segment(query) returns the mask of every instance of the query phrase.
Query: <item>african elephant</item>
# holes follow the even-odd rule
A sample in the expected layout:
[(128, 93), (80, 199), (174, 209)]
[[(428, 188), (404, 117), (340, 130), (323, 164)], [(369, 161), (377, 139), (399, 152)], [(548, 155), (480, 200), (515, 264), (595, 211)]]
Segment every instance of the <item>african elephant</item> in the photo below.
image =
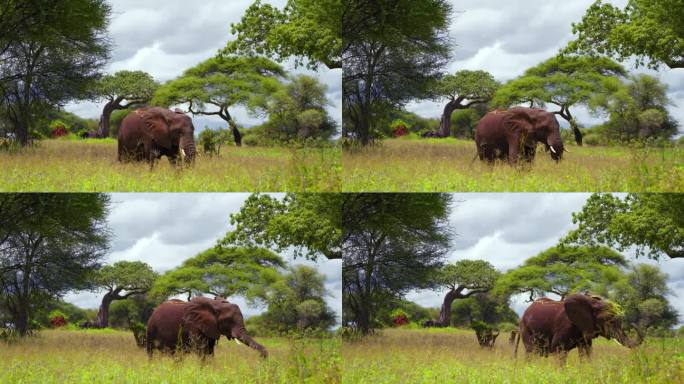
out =
[(557, 161), (561, 160), (564, 148), (560, 133), (560, 126), (554, 114), (540, 109), (517, 107), (504, 111), (495, 111), (487, 113), (478, 123), (475, 134), (475, 140), (479, 159), (492, 162), (496, 159), (507, 159), (511, 165), (516, 164), (520, 155), (527, 161), (532, 161), (535, 156), (537, 142), (543, 143), (553, 159)]
[(134, 160), (139, 161), (145, 160), (152, 164), (163, 155), (167, 156), (170, 162), (174, 165), (181, 148), (185, 155), (186, 162), (191, 163), (195, 157), (196, 151), (194, 139), (194, 127), (191, 119), (178, 109), (174, 111), (158, 107), (149, 107), (135, 110), (126, 116), (121, 123), (118, 133), (118, 161)]
[(229, 339), (235, 339), (260, 352), (261, 356), (265, 358), (268, 354), (265, 348), (252, 339), (247, 333), (239, 306), (219, 297), (212, 299), (204, 297), (196, 297), (187, 302), (176, 300), (163, 302), (154, 310), (147, 323), (146, 344), (147, 353), (151, 358), (154, 348), (173, 353), (179, 347), (185, 352), (193, 350), (203, 356), (213, 354), (215, 344), (223, 334)]
[(643, 339), (640, 334), (637, 340), (630, 340), (623, 330), (619, 310), (616, 305), (598, 296), (583, 294), (571, 294), (561, 301), (557, 301), (546, 298), (535, 300), (525, 311), (519, 325), (519, 333), (515, 346), (516, 354), (521, 337), (527, 354), (535, 353), (546, 357), (550, 353), (558, 353), (563, 360), (569, 351), (577, 347), (581, 358), (590, 357), (592, 344), (592, 339), (602, 336), (608, 339), (614, 338), (622, 345), (633, 348), (639, 345)]

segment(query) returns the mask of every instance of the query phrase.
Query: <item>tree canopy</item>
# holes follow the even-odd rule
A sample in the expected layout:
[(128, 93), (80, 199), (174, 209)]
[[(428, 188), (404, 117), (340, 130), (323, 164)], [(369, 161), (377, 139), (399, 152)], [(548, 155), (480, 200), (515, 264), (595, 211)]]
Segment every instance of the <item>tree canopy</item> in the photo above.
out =
[(373, 326), (378, 305), (389, 297), (402, 295), (410, 289), (430, 287), (435, 272), (442, 264), (448, 250), (451, 234), (447, 219), (450, 208), (451, 196), (444, 194), (343, 194), (343, 231), (342, 235), (343, 273), (343, 308), (347, 321), (353, 321), (360, 331), (367, 333)]
[(226, 122), (232, 131), (236, 145), (241, 145), (241, 135), (237, 128), (237, 124), (229, 112), (231, 108), (241, 106), (254, 114), (267, 112), (267, 107), (270, 95), (282, 89), (280, 79), (284, 77), (285, 73), (279, 65), (266, 58), (246, 56), (242, 57), (233, 56), (211, 58), (187, 70), (179, 77), (164, 84), (158, 88), (152, 100), (152, 104), (164, 106), (184, 105), (187, 111), (195, 115), (213, 115), (218, 116)]
[(493, 97), (500, 85), (490, 73), (480, 70), (462, 70), (452, 74), (446, 75), (438, 81), (432, 91), (434, 99), (446, 99), (447, 103), (444, 108), (438, 133), (440, 137), (449, 137), (450, 133), (452, 113), (458, 109), (467, 109), (477, 104), (483, 104), (489, 102)]
[(0, 309), (9, 313), (13, 324), (21, 335), (27, 334), (31, 325), (36, 305), (49, 298), (57, 298), (71, 290), (89, 288), (90, 284), (88, 279), (104, 257), (109, 247), (109, 233), (105, 221), (109, 200), (108, 196), (96, 193), (80, 194), (0, 194)]
[(570, 232), (562, 241), (567, 244), (604, 245), (623, 251), (635, 247), (636, 255), (657, 259), (666, 256), (673, 258), (684, 258), (684, 194), (668, 194), (634, 193), (623, 199), (610, 194), (594, 194), (589, 198), (580, 212), (573, 213), (573, 223), (578, 224), (578, 228)]
[(547, 103), (555, 105), (560, 108), (556, 113), (571, 124), (575, 137), (577, 145), (582, 145), (582, 134), (569, 108), (578, 105), (595, 106), (595, 100), (603, 94), (611, 94), (620, 84), (618, 78), (627, 74), (621, 65), (605, 57), (593, 57), (557, 56), (526, 70), (524, 75), (505, 84), (497, 92), (492, 101), (492, 105), (506, 107), (518, 104), (528, 103), (532, 106), (544, 107)]
[(342, 136), (358, 141), (363, 145), (369, 144), (375, 134), (374, 119), (389, 106), (400, 106), (415, 98), (424, 98), (435, 80), (441, 77), (441, 71), (450, 56), (448, 33), (449, 20), (452, 8), (449, 2), (442, 0), (381, 0), (375, 1), (351, 0), (346, 2), (343, 24), (343, 105), (345, 120)]
[(133, 71), (123, 70), (112, 74), (106, 75), (95, 84), (94, 97), (97, 99), (102, 99), (106, 100), (100, 120), (100, 125), (98, 135), (101, 137), (109, 137), (110, 114), (115, 110), (126, 109), (136, 105), (141, 105), (149, 101), (153, 96), (158, 85), (148, 73), (141, 71)]
[(277, 252), (293, 247), (294, 257), (303, 257), (314, 260), (321, 256), (331, 259), (338, 259), (342, 257), (340, 246), (342, 215), (344, 196), (340, 194), (320, 194), (295, 193), (287, 194), (282, 201), (270, 196), (261, 194), (253, 194), (248, 197), (238, 213), (231, 214), (230, 220), (235, 229), (228, 232), (221, 242), (221, 246), (267, 247)]
[(204, 294), (209, 294), (227, 298), (234, 295), (252, 297), (250, 289), (263, 285), (267, 285), (279, 278), (278, 267), (284, 267), (284, 263), (281, 257), (268, 250), (261, 248), (223, 247), (214, 247), (186, 260), (178, 267), (165, 273), (156, 280), (150, 293), (151, 296), (164, 299), (177, 295), (198, 296)]
[(320, 62), (331, 69), (343, 67), (341, 59), (343, 6), (341, 0), (288, 0), (286, 6), (281, 10), (269, 4), (262, 4), (261, 0), (256, 0), (244, 13), (240, 22), (231, 25), (231, 33), (236, 35), (236, 40), (230, 41), (224, 50), (227, 54), (251, 55), (256, 54), (269, 56), (278, 61), (282, 61), (289, 57), (294, 57), (296, 65), (303, 65), (306, 59), (306, 65), (311, 68), (316, 68)]
[(577, 39), (570, 42), (564, 51), (570, 53), (601, 55), (608, 55), (622, 61), (634, 56), (638, 65), (647, 65), (652, 68), (656, 68), (663, 64), (671, 68), (684, 68), (684, 27), (682, 23), (684, 19), (684, 8), (679, 0), (629, 0), (625, 8), (621, 9), (613, 5), (597, 0), (588, 9), (581, 22), (573, 24), (573, 33), (577, 35)]

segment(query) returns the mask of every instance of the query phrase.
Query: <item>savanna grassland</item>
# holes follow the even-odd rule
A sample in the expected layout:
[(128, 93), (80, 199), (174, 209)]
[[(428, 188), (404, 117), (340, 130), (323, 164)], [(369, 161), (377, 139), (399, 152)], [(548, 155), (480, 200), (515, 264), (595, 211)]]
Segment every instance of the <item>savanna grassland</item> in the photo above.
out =
[(326, 192), (339, 191), (341, 187), (340, 150), (333, 148), (246, 147), (228, 147), (222, 148), (220, 157), (199, 156), (192, 168), (172, 167), (164, 156), (151, 171), (147, 163), (132, 163), (122, 164), (117, 161), (117, 145), (115, 140), (87, 140), (75, 141), (65, 140), (43, 140), (35, 147), (16, 152), (0, 151), (0, 191), (5, 192), (68, 192), (72, 191), (87, 192), (110, 191), (180, 192), (213, 191), (227, 192), (236, 191), (279, 191)]
[(565, 153), (563, 161), (557, 164), (539, 146), (534, 163), (511, 167), (502, 161), (492, 165), (474, 159), (476, 146), (473, 141), (450, 139), (402, 139), (385, 140), (368, 148), (347, 150), (342, 154), (343, 178), (343, 192), (373, 191), (403, 192), (414, 191), (434, 192), (447, 191), (497, 192), (508, 191), (532, 192), (577, 191), (684, 192), (684, 148), (588, 147), (569, 146), (570, 153)]
[(131, 333), (111, 330), (50, 330), (16, 344), (0, 343), (0, 383), (88, 383), (309, 383), (341, 383), (339, 343), (338, 339), (311, 339), (257, 338), (269, 351), (269, 359), (263, 360), (256, 351), (223, 339), (219, 341), (214, 357), (202, 362), (196, 355), (188, 354), (176, 358), (156, 353), (150, 362), (143, 348), (137, 347)]
[(648, 339), (637, 349), (631, 350), (604, 339), (595, 340), (591, 362), (580, 362), (575, 349), (569, 354), (565, 367), (555, 358), (532, 357), (530, 361), (525, 361), (522, 343), (519, 348), (518, 359), (514, 358), (514, 347), (508, 343), (508, 334), (502, 332), (492, 350), (480, 348), (473, 331), (436, 329), (424, 330), (383, 330), (379, 335), (352, 342), (344, 342), (342, 347), (343, 375), (345, 383), (531, 383), (604, 383), (608, 384), (621, 383), (684, 383), (684, 339)]

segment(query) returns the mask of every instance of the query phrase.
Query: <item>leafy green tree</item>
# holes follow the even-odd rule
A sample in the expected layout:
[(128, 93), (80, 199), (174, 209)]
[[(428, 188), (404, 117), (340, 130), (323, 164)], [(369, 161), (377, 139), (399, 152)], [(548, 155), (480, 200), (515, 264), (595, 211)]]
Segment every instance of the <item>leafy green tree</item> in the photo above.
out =
[(445, 265), (436, 275), (434, 279), (437, 286), (441, 288), (447, 288), (448, 290), (444, 297), (437, 323), (442, 326), (449, 326), (451, 321), (451, 311), (454, 300), (459, 299), (464, 299), (476, 294), (487, 292), (493, 288), (500, 274), (489, 262), (482, 260), (460, 260), (454, 263)]
[(625, 70), (617, 63), (607, 58), (601, 57), (583, 57), (557, 56), (525, 71), (524, 75), (505, 84), (497, 92), (492, 102), (494, 106), (506, 107), (518, 104), (528, 103), (532, 106), (544, 107), (547, 103), (555, 105), (561, 109), (555, 112), (569, 123), (574, 133), (577, 145), (582, 145), (582, 134), (570, 110), (573, 106), (582, 105), (593, 107), (596, 99), (603, 95), (612, 93), (619, 85), (619, 77), (626, 74)]
[(282, 201), (267, 195), (253, 194), (246, 200), (238, 213), (231, 214), (230, 220), (235, 229), (227, 233), (224, 239), (220, 242), (221, 246), (264, 247), (280, 252), (292, 248), (295, 257), (304, 257), (313, 261), (320, 257), (325, 257), (329, 259), (340, 259), (342, 255), (340, 245), (343, 205), (345, 198), (343, 194), (294, 193), (286, 195)]
[[(0, 40), (0, 97), (4, 105), (5, 117), (11, 124), (19, 142), (23, 146), (27, 144), (39, 121), (50, 108), (72, 100), (86, 97), (88, 87), (97, 77), (108, 58), (110, 46), (106, 34), (111, 7), (103, 0), (63, 0), (56, 2), (32, 0), (18, 6), (15, 1), (3, 3), (4, 10), (10, 10), (8, 25), (19, 29), (9, 34), (13, 37)], [(36, 6), (35, 10), (27, 9)]]
[(146, 324), (153, 311), (159, 303), (152, 300), (145, 294), (140, 295), (133, 295), (126, 299), (113, 302), (110, 308), (109, 315), (109, 323), (112, 328), (129, 329), (137, 323)]
[(179, 78), (169, 81), (158, 88), (152, 100), (152, 104), (166, 106), (187, 104), (187, 110), (194, 115), (215, 115), (224, 120), (232, 130), (234, 141), (237, 146), (241, 146), (241, 135), (234, 120), (228, 110), (233, 107), (242, 106), (252, 113), (266, 112), (270, 96), (283, 88), (279, 78), (285, 77), (285, 73), (281, 67), (268, 59), (260, 57), (244, 57), (229, 56), (211, 58), (185, 71)]
[(500, 277), (493, 292), (497, 294), (513, 294), (528, 293), (531, 301), (536, 297), (542, 297), (549, 293), (554, 293), (562, 298), (571, 293), (581, 291), (590, 291), (607, 296), (609, 288), (619, 280), (623, 274), (621, 268), (626, 267), (627, 263), (623, 256), (609, 248), (569, 247), (552, 247), (534, 257), (527, 259), (520, 267), (510, 270)]
[(281, 61), (294, 56), (296, 65), (303, 65), (306, 59), (307, 67), (315, 69), (321, 62), (330, 69), (342, 67), (341, 55), (343, 6), (341, 0), (288, 0), (286, 6), (281, 10), (269, 4), (262, 4), (260, 0), (256, 0), (244, 13), (240, 22), (231, 26), (231, 33), (236, 35), (236, 40), (230, 41), (223, 52), (230, 54), (265, 55)]
[[(405, 313), (410, 321), (414, 323), (421, 324), (426, 320), (437, 318), (440, 310), (433, 308), (424, 308), (417, 304), (400, 297), (388, 297), (386, 301), (380, 302), (376, 308), (375, 321), (373, 326), (382, 327), (388, 327), (393, 325), (393, 319), (392, 312), (399, 310)], [(343, 317), (346, 316), (343, 312)]]
[(509, 297), (503, 296), (496, 296), (486, 293), (476, 293), (473, 296), (455, 301), (452, 306), (452, 319), (450, 325), (461, 327), (469, 327), (472, 323), (479, 322), (492, 325), (504, 323), (517, 324), (519, 320), (517, 314), (510, 308)]
[(97, 99), (103, 99), (107, 101), (103, 109), (99, 124), (98, 137), (109, 137), (110, 131), (110, 118), (113, 111), (130, 108), (136, 105), (141, 105), (147, 103), (152, 97), (158, 85), (148, 73), (141, 71), (134, 71), (122, 70), (113, 74), (107, 75), (98, 81), (95, 87), (95, 93), (94, 97)]
[(227, 298), (234, 295), (242, 295), (248, 297), (256, 296), (258, 287), (272, 283), (280, 277), (276, 269), (284, 267), (284, 263), (281, 257), (268, 250), (261, 248), (223, 247), (213, 247), (185, 261), (178, 267), (165, 273), (156, 280), (150, 293), (152, 297), (163, 300), (176, 295), (187, 294), (188, 300), (193, 296), (208, 294)]
[(95, 323), (96, 327), (103, 328), (108, 327), (109, 323), (109, 309), (112, 302), (116, 300), (124, 300), (134, 295), (139, 295), (147, 293), (152, 287), (157, 275), (148, 264), (140, 261), (119, 261), (111, 265), (106, 265), (94, 274), (93, 281), (96, 288), (105, 290), (97, 316)]
[(298, 265), (289, 269), (289, 273), (274, 283), (264, 289), (264, 301), (268, 304), (267, 311), (261, 315), (261, 326), (281, 334), (296, 330), (300, 331), (305, 329), (322, 330), (327, 330), (335, 324), (334, 312), (328, 307), (325, 301), (325, 296), (329, 294), (325, 288), (324, 281), (325, 277), (312, 267)]
[(624, 9), (597, 0), (589, 8), (580, 23), (573, 23), (573, 33), (577, 35), (577, 39), (569, 43), (563, 52), (599, 55), (609, 55), (620, 61), (636, 56), (637, 65), (647, 65), (652, 68), (656, 68), (663, 64), (671, 68), (684, 68), (684, 28), (681, 23), (684, 18), (684, 8), (679, 0), (629, 0)]
[(462, 70), (453, 74), (449, 74), (440, 79), (436, 84), (433, 90), (434, 98), (439, 100), (448, 99), (443, 111), (438, 132), (438, 137), (449, 137), (451, 134), (451, 122), (453, 112), (458, 109), (467, 109), (477, 104), (483, 104), (489, 102), (493, 97), (500, 85), (490, 73), (480, 70), (473, 71), (469, 70)]
[(448, 36), (449, 20), (452, 8), (449, 2), (442, 0), (380, 0), (376, 1), (348, 0), (346, 4), (343, 20), (343, 113), (345, 117), (342, 136), (367, 145), (377, 134), (374, 118), (389, 107), (398, 107), (415, 98), (425, 98), (435, 81), (441, 77), (441, 71), (449, 58), (451, 45)]
[(410, 289), (430, 287), (436, 272), (441, 266), (447, 253), (451, 236), (448, 219), (451, 196), (444, 194), (344, 194), (342, 207), (343, 227), (342, 237), (343, 271), (343, 312), (348, 313), (345, 321), (353, 321), (361, 332), (368, 333), (376, 319), (378, 309), (389, 297), (400, 297)]
[(208, 154), (211, 156), (220, 156), (220, 151), (221, 147), (232, 140), (230, 136), (230, 132), (226, 129), (218, 129), (216, 130), (206, 127), (199, 135), (198, 139), (200, 147), (204, 154)]
[(657, 259), (666, 256), (673, 258), (684, 258), (684, 194), (668, 194), (634, 193), (623, 199), (610, 194), (592, 194), (580, 212), (573, 213), (573, 223), (578, 224), (578, 228), (572, 231), (561, 241), (565, 244), (604, 245), (623, 251), (635, 247), (636, 255)]
[(455, 129), (452, 132), (452, 136), (469, 139), (474, 139), (476, 127), (479, 121), (487, 112), (486, 108), (472, 108), (457, 110), (452, 114), (451, 123)]
[(90, 283), (88, 279), (104, 257), (109, 247), (109, 234), (106, 224), (106, 218), (109, 199), (107, 195), (94, 193), (82, 194), (0, 194), (0, 304), (11, 317), (11, 321), (21, 335), (26, 335), (36, 312), (47, 299), (59, 297), (71, 290), (88, 288)]

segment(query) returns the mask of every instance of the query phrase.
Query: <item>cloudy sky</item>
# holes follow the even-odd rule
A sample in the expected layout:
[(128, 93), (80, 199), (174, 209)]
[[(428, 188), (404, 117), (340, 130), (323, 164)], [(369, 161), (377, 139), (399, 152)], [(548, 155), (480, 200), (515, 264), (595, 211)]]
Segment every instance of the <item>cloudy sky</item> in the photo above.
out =
[[(525, 193), (498, 193), (488, 194), (454, 194), (454, 207), (450, 216), (450, 223), (457, 234), (449, 260), (474, 259), (487, 260), (502, 272), (520, 265), (527, 259), (557, 244), (558, 240), (570, 230), (576, 227), (572, 222), (571, 214), (580, 210), (590, 194), (568, 193), (549, 193), (545, 194)], [(656, 265), (669, 275), (668, 285), (674, 294), (668, 298), (680, 314), (680, 323), (684, 325), (684, 260), (664, 258), (658, 262), (642, 258), (635, 259), (633, 255), (623, 253), (632, 263), (646, 263)], [(426, 307), (440, 307), (445, 291), (439, 292), (423, 290), (410, 293), (406, 298)], [(529, 304), (524, 301), (528, 298), (521, 295), (513, 297), (512, 308), (520, 315)]]
[[(112, 7), (112, 15), (109, 31), (114, 47), (111, 60), (104, 72), (111, 73), (121, 70), (140, 70), (148, 72), (159, 82), (164, 82), (181, 75), (183, 71), (215, 55), (217, 51), (225, 46), (228, 41), (234, 38), (230, 33), (230, 24), (239, 22), (244, 12), (254, 0), (205, 0), (200, 2), (183, 0), (108, 0)], [(315, 72), (300, 68), (295, 70), (294, 65), (290, 62), (284, 64), (285, 69), (291, 73), (306, 73), (317, 78), (328, 87), (327, 96), (331, 103), (328, 109), (331, 116), (341, 123), (341, 69), (329, 70), (323, 65)], [(99, 118), (104, 103), (81, 102), (68, 105), (67, 110), (85, 118)], [(240, 125), (249, 126), (261, 123), (264, 118), (249, 116), (244, 109), (236, 108), (229, 110)], [(199, 116), (192, 119), (198, 132), (206, 125), (213, 127), (224, 127), (225, 123), (219, 118), (212, 116)], [(267, 0), (261, 2), (272, 4), (282, 9), (287, 0)]]
[[(132, 193), (128, 194), (112, 194), (112, 204), (108, 222), (113, 235), (110, 253), (106, 259), (107, 264), (122, 260), (147, 262), (156, 272), (163, 272), (178, 266), (185, 260), (211, 247), (233, 227), (229, 223), (229, 215), (238, 211), (249, 194), (228, 193), (186, 194), (167, 193), (156, 194)], [(341, 316), (341, 260), (320, 259), (316, 263), (299, 258), (295, 260), (288, 255), (280, 255), (291, 265), (303, 264), (314, 267), (326, 277), (326, 287), (330, 294), (326, 299), (328, 305), (337, 313), (339, 323)], [(66, 296), (65, 300), (83, 308), (98, 308), (103, 293), (83, 292), (75, 292)], [(241, 297), (231, 297), (230, 300), (238, 304), (246, 317), (263, 312), (266, 308), (250, 307)]]
[[(456, 13), (452, 19), (450, 30), (451, 37), (455, 44), (453, 49), (454, 57), (448, 68), (449, 74), (463, 69), (488, 71), (498, 80), (504, 82), (519, 76), (527, 69), (553, 56), (573, 38), (571, 23), (580, 21), (586, 10), (595, 0), (552, 1), (541, 0), (452, 0)], [(684, 69), (672, 70), (664, 67), (658, 72), (641, 68), (637, 70), (631, 63), (623, 63), (628, 71), (649, 73), (656, 76), (669, 86), (669, 96), (674, 104), (669, 109), (673, 117), (684, 124)], [(407, 109), (426, 117), (440, 117), (444, 103), (427, 102), (411, 103)], [(584, 108), (573, 108), (573, 113), (581, 125), (590, 126), (606, 119), (604, 117), (592, 117)], [(628, 0), (608, 0), (606, 1), (622, 8)]]

